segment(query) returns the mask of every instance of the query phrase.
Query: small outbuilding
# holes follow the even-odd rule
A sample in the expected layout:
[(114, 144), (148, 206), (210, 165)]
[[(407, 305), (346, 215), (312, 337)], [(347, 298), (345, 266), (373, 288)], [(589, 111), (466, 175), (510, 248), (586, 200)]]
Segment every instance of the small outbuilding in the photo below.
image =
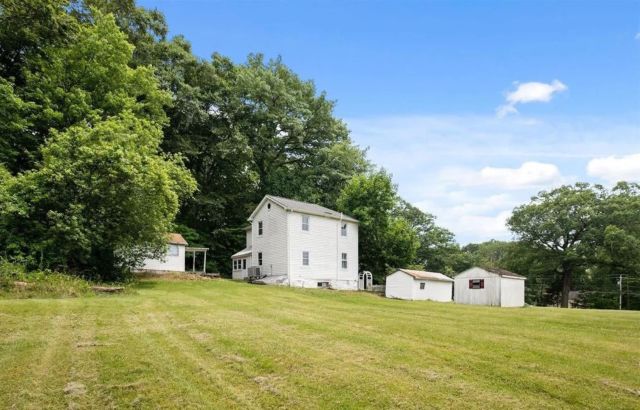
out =
[(494, 306), (509, 307), (520, 307), (524, 306), (525, 277), (506, 270), (495, 268), (484, 268), (474, 267), (460, 273), (454, 277), (454, 300), (456, 303)]
[(385, 296), (389, 298), (393, 298), (411, 300), (430, 300), (444, 302), (449, 302), (452, 298), (452, 287), (454, 280), (440, 273), (404, 269), (400, 269), (386, 277)]
[(179, 233), (169, 233), (167, 236), (167, 249), (166, 254), (159, 258), (149, 258), (145, 259), (139, 269), (143, 271), (174, 272), (185, 272), (185, 260), (186, 248), (188, 244), (186, 240)]

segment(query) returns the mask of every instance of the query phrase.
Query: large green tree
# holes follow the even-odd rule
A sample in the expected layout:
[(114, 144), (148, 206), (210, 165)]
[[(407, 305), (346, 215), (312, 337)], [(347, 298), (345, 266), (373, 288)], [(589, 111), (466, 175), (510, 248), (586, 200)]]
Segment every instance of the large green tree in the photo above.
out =
[(61, 133), (55, 133), (42, 149), (42, 166), (7, 180), (3, 185), (15, 207), (4, 212), (8, 256), (26, 256), (28, 264), (39, 264), (41, 268), (63, 269), (84, 274), (97, 275), (104, 279), (115, 279), (124, 269), (133, 266), (148, 254), (157, 255), (164, 250), (166, 233), (170, 231), (181, 200), (194, 192), (195, 183), (178, 158), (159, 155), (158, 149), (162, 136), (159, 126), (128, 112), (90, 126), (76, 125)]
[[(46, 18), (34, 19), (35, 28), (14, 33), (0, 32), (2, 42), (9, 37), (8, 49), (22, 50), (14, 60), (3, 60), (5, 75), (0, 82), (6, 109), (0, 110), (0, 129), (4, 134), (0, 158), (11, 172), (2, 171), (1, 189), (7, 204), (0, 209), (1, 246), (7, 257), (21, 258), (33, 266), (67, 269), (108, 278), (138, 261), (146, 253), (162, 252), (166, 233), (171, 227), (181, 201), (194, 191), (195, 183), (184, 167), (180, 155), (163, 155), (159, 148), (163, 138), (162, 127), (169, 122), (164, 110), (171, 102), (171, 95), (160, 88), (152, 68), (140, 65), (133, 67), (133, 48), (112, 17), (93, 8), (89, 19), (77, 20), (62, 17), (74, 12), (66, 2), (46, 2)], [(43, 2), (28, 0), (23, 8), (7, 1), (0, 18), (8, 21), (12, 17), (39, 16), (37, 8)], [(64, 20), (66, 29), (59, 33), (60, 41), (43, 41), (39, 47), (30, 47), (31, 36), (46, 35), (46, 26)]]

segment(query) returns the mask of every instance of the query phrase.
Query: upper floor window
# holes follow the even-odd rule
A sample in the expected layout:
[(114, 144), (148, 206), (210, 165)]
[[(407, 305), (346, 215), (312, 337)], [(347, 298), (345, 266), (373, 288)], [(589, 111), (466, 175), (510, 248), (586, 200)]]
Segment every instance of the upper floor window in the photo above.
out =
[(263, 235), (263, 221), (259, 221), (258, 224), (258, 235), (261, 236)]
[(262, 256), (262, 252), (259, 252), (258, 255), (258, 265), (261, 266), (262, 266), (262, 262), (263, 260)]
[(345, 223), (341, 225), (341, 236), (347, 236), (347, 224)]
[(341, 264), (343, 269), (347, 269), (348, 264), (347, 257), (347, 253), (342, 253)]
[(470, 279), (469, 282), (469, 289), (484, 289), (484, 279)]
[(309, 231), (309, 221), (310, 219), (308, 215), (303, 215), (302, 218), (302, 230), (305, 231)]
[(302, 262), (303, 266), (308, 266), (309, 264), (309, 252), (307, 251), (303, 251), (302, 254)]
[(168, 246), (167, 256), (179, 256), (179, 249), (178, 245), (172, 245), (174, 244)]

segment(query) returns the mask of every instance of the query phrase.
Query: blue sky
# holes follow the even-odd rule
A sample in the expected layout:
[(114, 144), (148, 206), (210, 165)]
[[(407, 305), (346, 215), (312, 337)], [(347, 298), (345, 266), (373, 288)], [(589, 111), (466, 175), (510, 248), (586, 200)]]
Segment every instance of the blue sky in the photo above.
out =
[(242, 63), (248, 53), (260, 52), (271, 58), (278, 56), (304, 79), (311, 79), (337, 103), (336, 114), (348, 123), (355, 143), (369, 148), (370, 159), (391, 171), (403, 197), (437, 216), (440, 224), (452, 230), (461, 243), (512, 237), (503, 224), (512, 209), (540, 190), (579, 180), (610, 185), (620, 179), (640, 181), (640, 1), (434, 1), (143, 1), (139, 4), (163, 11), (173, 34), (183, 34), (192, 43), (194, 52), (205, 59), (216, 51)]

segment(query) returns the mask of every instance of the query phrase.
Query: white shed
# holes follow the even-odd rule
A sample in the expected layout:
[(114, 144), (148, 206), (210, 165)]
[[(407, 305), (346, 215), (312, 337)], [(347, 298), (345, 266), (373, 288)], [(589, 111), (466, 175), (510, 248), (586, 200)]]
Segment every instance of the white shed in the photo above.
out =
[(444, 302), (451, 302), (453, 279), (450, 278), (440, 273), (404, 269), (400, 269), (386, 277), (385, 296), (389, 298), (405, 299), (410, 300), (430, 300)]
[(473, 267), (455, 276), (454, 299), (455, 303), (510, 307), (520, 307), (524, 306), (524, 289), (525, 277), (502, 269)]

